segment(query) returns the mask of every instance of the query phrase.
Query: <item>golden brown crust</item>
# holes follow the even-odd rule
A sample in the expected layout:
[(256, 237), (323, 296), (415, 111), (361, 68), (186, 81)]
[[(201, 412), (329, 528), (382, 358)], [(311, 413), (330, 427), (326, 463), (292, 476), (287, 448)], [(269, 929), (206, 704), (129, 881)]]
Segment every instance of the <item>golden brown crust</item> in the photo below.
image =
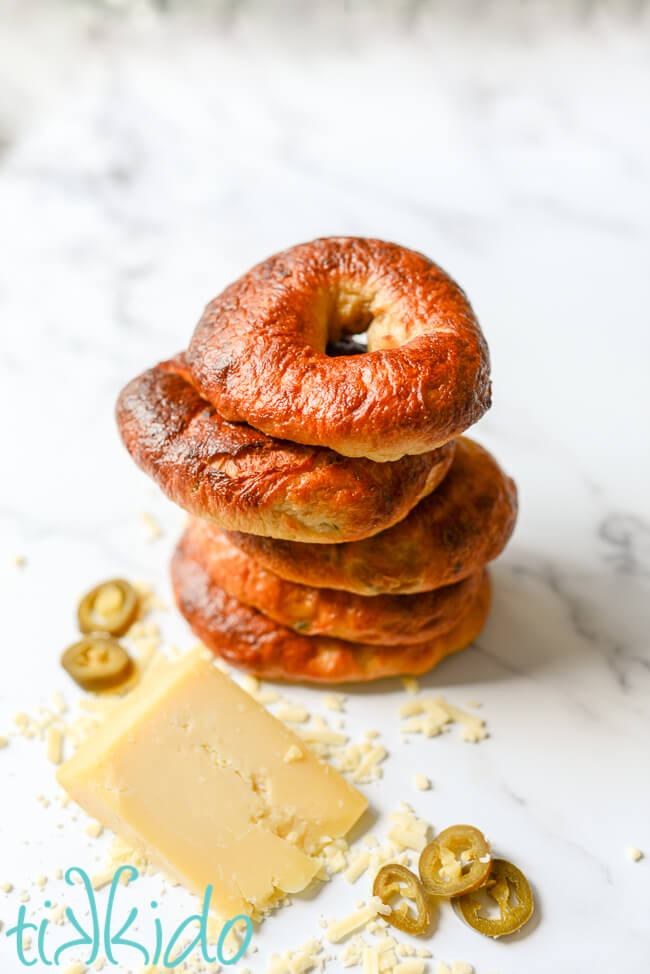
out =
[(369, 597), (323, 588), (316, 588), (284, 580), (260, 567), (254, 560), (228, 541), (226, 533), (205, 520), (192, 518), (186, 530), (186, 548), (206, 569), (211, 580), (229, 595), (246, 605), (256, 609), (283, 626), (306, 635), (325, 635), (348, 641), (384, 645), (400, 645), (422, 642), (449, 630), (459, 622), (475, 598), (482, 579), (482, 570), (457, 583), (417, 595), (381, 595)]
[(420, 674), (429, 670), (444, 657), (469, 645), (483, 628), (490, 606), (490, 585), (487, 570), (475, 600), (462, 620), (451, 630), (425, 642), (403, 646), (376, 646), (352, 643), (324, 636), (302, 636), (278, 624), (261, 613), (238, 602), (211, 581), (207, 571), (194, 556), (185, 534), (172, 559), (172, 583), (178, 607), (195, 633), (212, 651), (232, 664), (265, 678), (328, 683), (355, 682), (403, 674)]
[(345, 458), (330, 450), (273, 439), (245, 425), (228, 422), (189, 385), (185, 361), (180, 357), (148, 370), (126, 386), (117, 402), (117, 421), (124, 444), (137, 464), (155, 480), (168, 497), (192, 514), (208, 518), (226, 528), (277, 538), (318, 543), (349, 540), (369, 536), (399, 521), (445, 476), (454, 454), (453, 443), (429, 453), (379, 465), (363, 458)]
[(517, 515), (517, 494), (515, 484), (501, 469), (490, 453), (475, 442), (463, 437), (456, 440), (456, 454), (449, 472), (438, 488), (426, 498), (399, 524), (371, 538), (346, 544), (314, 545), (269, 540), (240, 533), (229, 533), (229, 538), (265, 568), (288, 580), (316, 587), (322, 586), (372, 596), (384, 593), (403, 594), (423, 592), (455, 582), (472, 574), (500, 554), (512, 533)]
[[(489, 357), (486, 342), (464, 292), (443, 270), (421, 254), (381, 240), (335, 237), (316, 240), (276, 254), (249, 271), (208, 305), (194, 333), (188, 352), (188, 363), (198, 390), (230, 421), (244, 421), (270, 435), (300, 443), (324, 446), (348, 456), (365, 456), (380, 462), (430, 450), (452, 439), (478, 420), (490, 406)], [(325, 353), (327, 342), (367, 330), (369, 354), (331, 357)]]

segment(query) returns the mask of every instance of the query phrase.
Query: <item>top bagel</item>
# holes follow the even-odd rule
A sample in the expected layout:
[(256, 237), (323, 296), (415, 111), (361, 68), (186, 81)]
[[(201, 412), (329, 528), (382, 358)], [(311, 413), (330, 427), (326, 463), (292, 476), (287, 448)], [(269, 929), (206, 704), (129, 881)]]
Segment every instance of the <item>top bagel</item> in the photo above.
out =
[[(246, 423), (269, 435), (309, 445), (325, 446), (347, 456), (387, 461), (432, 450), (458, 435), (481, 417), (490, 405), (489, 354), (484, 337), (464, 292), (442, 269), (421, 254), (381, 240), (339, 237), (321, 239), (283, 251), (253, 268), (208, 305), (195, 330), (187, 358), (195, 386), (226, 420)], [(367, 331), (367, 354), (328, 355), (327, 344)]]

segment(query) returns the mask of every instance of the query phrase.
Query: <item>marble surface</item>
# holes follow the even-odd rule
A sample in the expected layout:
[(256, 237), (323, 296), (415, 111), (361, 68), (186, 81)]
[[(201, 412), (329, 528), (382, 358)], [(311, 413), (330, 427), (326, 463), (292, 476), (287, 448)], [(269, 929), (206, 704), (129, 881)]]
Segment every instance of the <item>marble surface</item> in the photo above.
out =
[[(349, 692), (346, 721), (351, 733), (379, 724), (390, 751), (382, 781), (364, 787), (380, 823), (402, 798), (439, 828), (462, 819), (482, 825), (500, 852), (518, 862), (532, 878), (538, 902), (538, 921), (510, 943), (484, 941), (445, 911), (429, 946), (437, 959), (470, 961), (479, 973), (647, 971), (650, 954), (650, 858), (632, 864), (624, 852), (631, 843), (650, 853), (650, 449), (649, 101), (650, 7), (646, 4), (424, 4), (310, 8), (208, 4), (162, 15), (140, 5), (3, 4), (0, 49), (0, 272), (2, 457), (1, 495), (3, 642), (0, 733), (6, 733), (16, 709), (32, 712), (55, 687), (74, 697), (58, 667), (58, 651), (74, 638), (74, 600), (90, 583), (113, 574), (147, 578), (168, 603), (167, 562), (184, 517), (135, 468), (118, 441), (112, 411), (117, 392), (130, 376), (184, 346), (205, 301), (255, 261), (294, 242), (329, 233), (384, 236), (425, 251), (453, 273), (470, 294), (491, 347), (495, 406), (474, 431), (518, 481), (522, 508), (514, 539), (494, 568), (495, 596), (489, 623), (474, 647), (443, 664), (421, 682), (459, 705), (479, 699), (491, 738), (477, 745), (462, 743), (457, 734), (403, 744), (396, 710), (406, 696), (398, 681)], [(54, 792), (53, 771), (38, 743), (13, 738), (0, 757), (4, 781), (0, 836), (0, 877), (22, 890), (34, 876), (93, 858), (68, 810), (44, 809), (34, 799)], [(344, 914), (367, 890), (367, 878), (352, 888), (341, 877), (263, 924), (246, 966), (261, 973), (268, 953), (321, 934), (317, 917)], [(172, 609), (160, 616), (165, 639), (187, 648), (194, 640)], [(0, 895), (0, 915), (6, 930), (19, 907), (16, 893)], [(2, 973), (22, 969), (8, 940), (0, 933)], [(162, 525), (163, 536), (150, 543), (140, 519), (146, 510)], [(298, 687), (289, 694), (319, 710), (321, 692)], [(420, 794), (412, 785), (414, 771), (427, 772), (435, 787)]]

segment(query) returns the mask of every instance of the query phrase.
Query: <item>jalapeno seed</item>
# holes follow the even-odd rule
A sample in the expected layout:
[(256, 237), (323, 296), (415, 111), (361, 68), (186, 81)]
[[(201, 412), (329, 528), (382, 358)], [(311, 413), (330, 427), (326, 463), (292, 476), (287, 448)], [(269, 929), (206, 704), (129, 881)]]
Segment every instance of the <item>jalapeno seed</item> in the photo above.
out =
[(419, 862), (419, 870), (421, 882), (428, 893), (434, 895), (448, 897), (460, 896), (482, 886), (486, 881), (490, 872), (492, 859), (489, 846), (484, 836), (477, 828), (467, 825), (454, 825), (442, 831), (422, 851)]
[(73, 679), (85, 690), (98, 691), (113, 689), (124, 684), (131, 678), (134, 668), (133, 661), (125, 649), (112, 638), (102, 635), (89, 635), (66, 649), (61, 658), (61, 664)]
[(99, 584), (83, 597), (78, 608), (78, 616), (79, 628), (82, 633), (105, 632), (115, 636), (121, 636), (126, 632), (134, 620), (138, 607), (138, 595), (130, 583), (122, 579), (114, 579)]

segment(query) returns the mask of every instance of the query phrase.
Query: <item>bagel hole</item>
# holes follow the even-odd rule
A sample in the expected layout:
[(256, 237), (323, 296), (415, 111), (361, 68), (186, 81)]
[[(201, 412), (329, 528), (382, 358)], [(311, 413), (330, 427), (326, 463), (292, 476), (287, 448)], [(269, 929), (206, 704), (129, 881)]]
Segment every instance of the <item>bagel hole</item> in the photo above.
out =
[(394, 299), (376, 289), (349, 282), (340, 284), (332, 296), (328, 319), (328, 334), (330, 343), (353, 335), (358, 339), (353, 344), (361, 347), (363, 352), (395, 347), (402, 343), (405, 337), (403, 324), (395, 315)]
[(336, 341), (328, 341), (325, 351), (326, 355), (333, 357), (344, 356), (349, 356), (367, 353), (367, 346), (349, 337), (343, 337)]
[(335, 286), (316, 294), (309, 318), (309, 326), (306, 337), (309, 344), (332, 357), (357, 355), (381, 349), (393, 348), (403, 343), (406, 337), (404, 325), (396, 314), (395, 301), (393, 297), (371, 287), (353, 282), (339, 282)]

